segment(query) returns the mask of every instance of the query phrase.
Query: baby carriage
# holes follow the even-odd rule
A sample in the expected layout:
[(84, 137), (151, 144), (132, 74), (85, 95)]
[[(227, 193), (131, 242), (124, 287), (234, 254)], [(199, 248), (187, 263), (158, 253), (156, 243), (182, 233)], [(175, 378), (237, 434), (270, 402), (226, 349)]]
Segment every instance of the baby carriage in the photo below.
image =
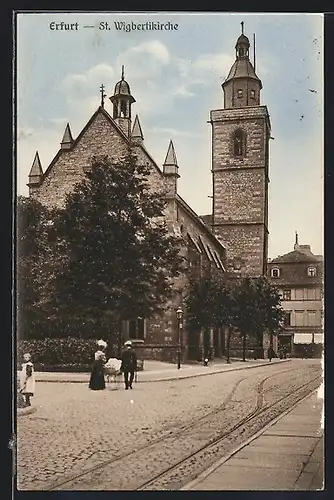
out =
[(120, 367), (121, 369), (121, 360), (120, 360), (116, 358), (109, 358), (107, 362), (104, 366), (104, 371), (106, 378), (106, 382), (109, 387), (111, 383), (117, 390), (119, 382), (119, 377), (121, 374)]

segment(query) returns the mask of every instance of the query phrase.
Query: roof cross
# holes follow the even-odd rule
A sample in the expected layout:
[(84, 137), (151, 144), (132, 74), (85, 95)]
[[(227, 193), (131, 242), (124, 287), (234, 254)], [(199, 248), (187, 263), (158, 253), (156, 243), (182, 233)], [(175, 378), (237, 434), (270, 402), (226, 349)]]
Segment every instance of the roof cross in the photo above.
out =
[(103, 84), (102, 83), (100, 87), (101, 99), (101, 105), (104, 109), (104, 100), (106, 96), (106, 94), (104, 92), (105, 88)]

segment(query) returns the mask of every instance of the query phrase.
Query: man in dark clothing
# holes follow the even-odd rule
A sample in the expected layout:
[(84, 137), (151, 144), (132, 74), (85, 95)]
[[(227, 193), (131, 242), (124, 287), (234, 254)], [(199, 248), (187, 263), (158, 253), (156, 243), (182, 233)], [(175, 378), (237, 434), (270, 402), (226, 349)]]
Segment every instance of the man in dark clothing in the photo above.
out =
[(122, 364), (120, 369), (124, 374), (125, 389), (128, 390), (128, 388), (132, 389), (132, 385), (134, 377), (134, 374), (137, 368), (137, 357), (135, 352), (132, 348), (132, 342), (128, 340), (125, 344), (125, 348), (122, 353), (121, 360)]

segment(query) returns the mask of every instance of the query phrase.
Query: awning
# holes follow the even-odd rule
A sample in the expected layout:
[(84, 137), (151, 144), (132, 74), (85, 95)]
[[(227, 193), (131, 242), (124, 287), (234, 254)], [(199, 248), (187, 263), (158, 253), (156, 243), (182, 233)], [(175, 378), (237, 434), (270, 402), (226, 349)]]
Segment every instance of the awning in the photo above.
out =
[(294, 338), (293, 342), (296, 344), (311, 344), (313, 339), (314, 343), (320, 343), (320, 344), (324, 342), (324, 339), (323, 334), (319, 333), (312, 334), (310, 333), (296, 333), (298, 334), (294, 334)]
[(296, 333), (298, 334), (294, 334), (294, 337), (293, 342), (296, 344), (308, 344), (312, 343), (312, 334), (308, 333)]

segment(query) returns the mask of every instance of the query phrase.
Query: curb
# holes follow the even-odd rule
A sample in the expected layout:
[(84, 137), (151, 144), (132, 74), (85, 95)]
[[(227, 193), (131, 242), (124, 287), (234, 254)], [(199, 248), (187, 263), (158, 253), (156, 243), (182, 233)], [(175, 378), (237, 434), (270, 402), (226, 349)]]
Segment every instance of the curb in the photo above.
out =
[(241, 444), (239, 445), (226, 455), (213, 464), (207, 469), (200, 473), (196, 478), (185, 485), (178, 490), (180, 491), (188, 491), (202, 482), (211, 474), (236, 454), (249, 444), (260, 436), (268, 429), (274, 425), (289, 413), (296, 407), (305, 400), (311, 397), (317, 390), (317, 389), (301, 399), (277, 417), (275, 418), (260, 430)]
[[(248, 366), (243, 366), (233, 367), (225, 369), (217, 369), (217, 370), (205, 373), (189, 374), (177, 377), (159, 378), (148, 380), (139, 380), (135, 383), (148, 383), (157, 382), (172, 381), (205, 376), (233, 371), (256, 368), (264, 366), (273, 366), (280, 363), (290, 362), (292, 358), (275, 361), (274, 363), (270, 362)], [(51, 383), (83, 383), (87, 384), (89, 381), (89, 374), (87, 374), (87, 380), (75, 380), (55, 379), (51, 380), (43, 379), (36, 379), (36, 382)]]
[(34, 407), (30, 406), (32, 407), (21, 408), (17, 408), (17, 416), (24, 416), (36, 412), (36, 407)]

